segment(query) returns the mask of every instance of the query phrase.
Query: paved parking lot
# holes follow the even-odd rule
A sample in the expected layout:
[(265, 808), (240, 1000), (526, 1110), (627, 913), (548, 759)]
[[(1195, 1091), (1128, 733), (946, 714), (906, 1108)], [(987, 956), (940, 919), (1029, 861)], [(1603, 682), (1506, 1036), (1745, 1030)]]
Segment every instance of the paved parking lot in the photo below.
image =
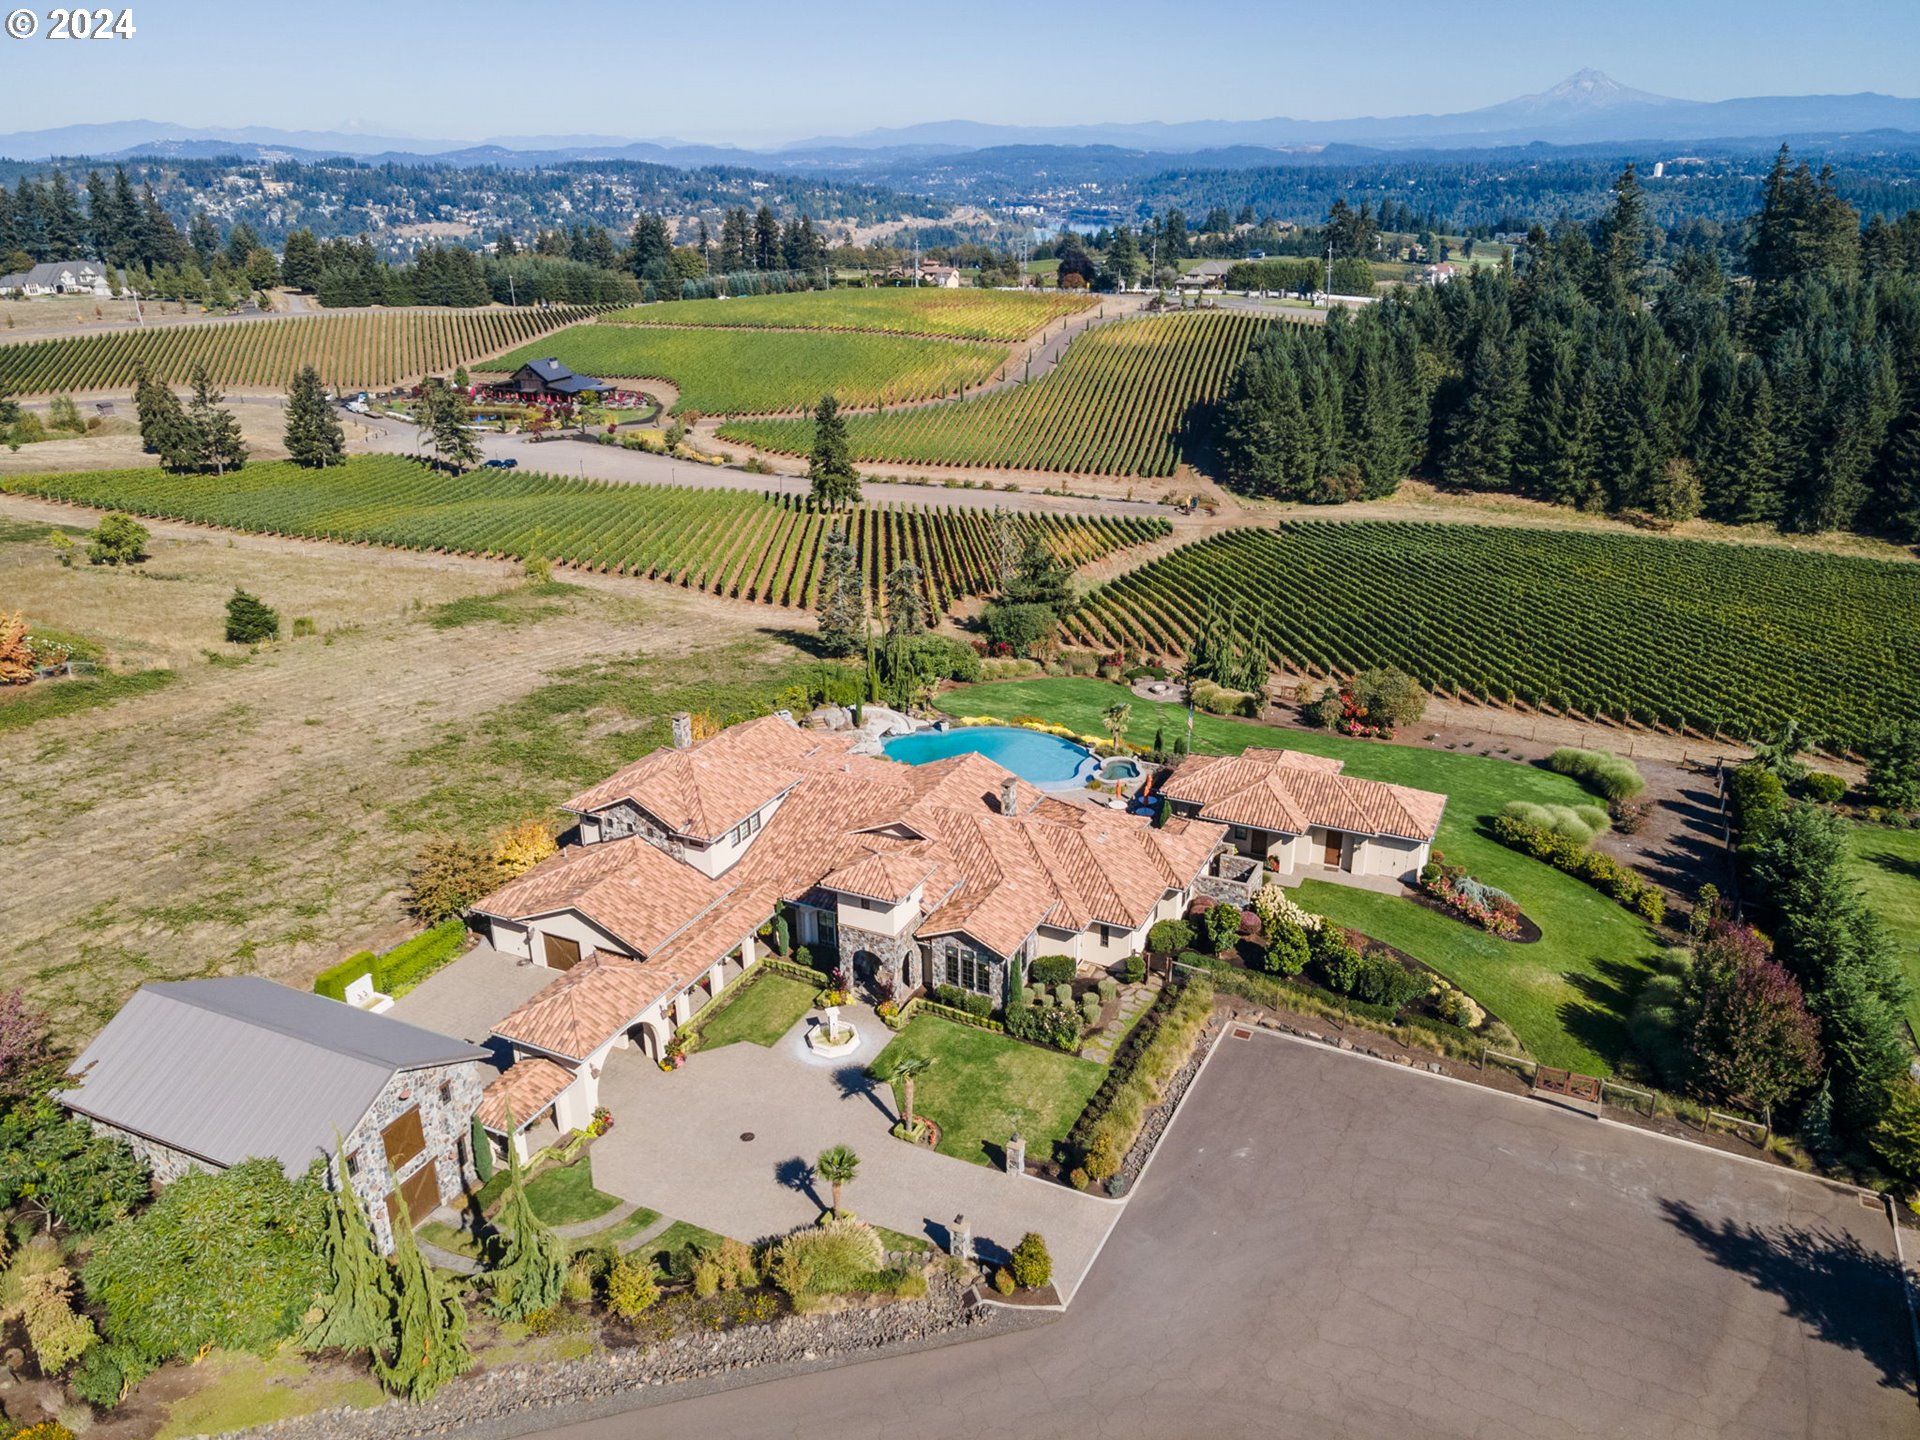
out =
[(569, 1440), (610, 1440), (643, 1432), (705, 1437), (817, 1435), (825, 1415), (836, 1437), (982, 1437), (1087, 1433), (1110, 1437), (1620, 1437), (1910, 1437), (1919, 1429), (1908, 1318), (1891, 1263), (1885, 1214), (1820, 1183), (1549, 1108), (1294, 1041), (1259, 1036), (1222, 1043), (1065, 1319), (1037, 1330), (661, 1406), (654, 1412), (550, 1431)]

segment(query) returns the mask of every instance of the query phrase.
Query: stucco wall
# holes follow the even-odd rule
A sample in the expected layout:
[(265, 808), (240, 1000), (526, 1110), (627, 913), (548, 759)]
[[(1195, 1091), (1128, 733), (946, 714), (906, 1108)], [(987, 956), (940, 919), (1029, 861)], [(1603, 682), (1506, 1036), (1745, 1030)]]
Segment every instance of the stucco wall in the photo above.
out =
[(1360, 844), (1350, 863), (1352, 874), (1391, 877), (1411, 882), (1428, 859), (1430, 847), (1425, 843), (1391, 837), (1369, 837)]

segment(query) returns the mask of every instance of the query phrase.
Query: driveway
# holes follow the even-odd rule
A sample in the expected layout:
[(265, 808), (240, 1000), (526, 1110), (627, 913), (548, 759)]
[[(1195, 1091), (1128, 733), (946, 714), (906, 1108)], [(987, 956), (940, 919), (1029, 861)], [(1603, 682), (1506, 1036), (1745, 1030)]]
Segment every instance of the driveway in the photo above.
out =
[[(397, 999), (388, 1014), (394, 1018), (477, 1044), (487, 1043), (493, 1025), (559, 977), (556, 972), (499, 952), (483, 941), (441, 969), (409, 993)], [(504, 1045), (497, 1062), (505, 1065)]]
[(1122, 1205), (910, 1146), (887, 1133), (896, 1120), (889, 1088), (868, 1083), (862, 1071), (893, 1037), (869, 1008), (849, 1007), (843, 1012), (862, 1034), (861, 1048), (839, 1061), (819, 1062), (804, 1045), (804, 1020), (771, 1049), (743, 1042), (695, 1054), (685, 1067), (668, 1075), (637, 1050), (615, 1051), (600, 1082), (601, 1099), (617, 1122), (592, 1150), (595, 1183), (601, 1190), (737, 1238), (752, 1240), (812, 1223), (832, 1199), (825, 1186), (811, 1187), (804, 1174), (818, 1152), (836, 1143), (850, 1144), (862, 1158), (859, 1176), (843, 1195), (843, 1207), (878, 1225), (946, 1244), (949, 1222), (963, 1214), (982, 1253), (991, 1257), (1010, 1250), (1028, 1229), (1042, 1232), (1055, 1259), (1057, 1286), (1069, 1297), (1123, 1209)]
[[(1096, 1434), (1106, 1440), (1182, 1437), (1471, 1437), (1488, 1440), (1623, 1436), (1707, 1440), (1915, 1435), (1914, 1351), (1883, 1212), (1820, 1182), (1521, 1099), (1429, 1077), (1303, 1042), (1262, 1035), (1220, 1043), (1074, 1305), (1056, 1325), (664, 1405), (645, 1416), (625, 1415), (547, 1431), (553, 1440), (607, 1440), (657, 1432), (686, 1440), (816, 1436), (826, 1415), (841, 1440), (882, 1440), (909, 1428), (930, 1440)], [(486, 1434), (523, 1433), (534, 1421), (518, 1418)]]

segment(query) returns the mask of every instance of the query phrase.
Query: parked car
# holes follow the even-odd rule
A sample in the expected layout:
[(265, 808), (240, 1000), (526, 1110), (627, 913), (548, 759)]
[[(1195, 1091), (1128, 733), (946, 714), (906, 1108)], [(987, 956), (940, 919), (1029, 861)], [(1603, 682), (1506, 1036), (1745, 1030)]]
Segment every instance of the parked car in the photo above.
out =
[(507, 457), (505, 458), (493, 458), (485, 460), (480, 468), (509, 469), (517, 468), (517, 458)]

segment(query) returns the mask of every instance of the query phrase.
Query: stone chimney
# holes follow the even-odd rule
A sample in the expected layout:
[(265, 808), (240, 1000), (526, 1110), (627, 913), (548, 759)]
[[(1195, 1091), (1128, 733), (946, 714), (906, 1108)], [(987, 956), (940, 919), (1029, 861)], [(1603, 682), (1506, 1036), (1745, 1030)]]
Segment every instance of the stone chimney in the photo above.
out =
[(693, 722), (691, 714), (687, 712), (677, 712), (671, 716), (671, 732), (673, 749), (688, 749), (693, 743)]
[(998, 803), (999, 812), (1004, 815), (1011, 815), (1015, 813), (1018, 781), (1014, 776), (1008, 776), (1001, 784)]

